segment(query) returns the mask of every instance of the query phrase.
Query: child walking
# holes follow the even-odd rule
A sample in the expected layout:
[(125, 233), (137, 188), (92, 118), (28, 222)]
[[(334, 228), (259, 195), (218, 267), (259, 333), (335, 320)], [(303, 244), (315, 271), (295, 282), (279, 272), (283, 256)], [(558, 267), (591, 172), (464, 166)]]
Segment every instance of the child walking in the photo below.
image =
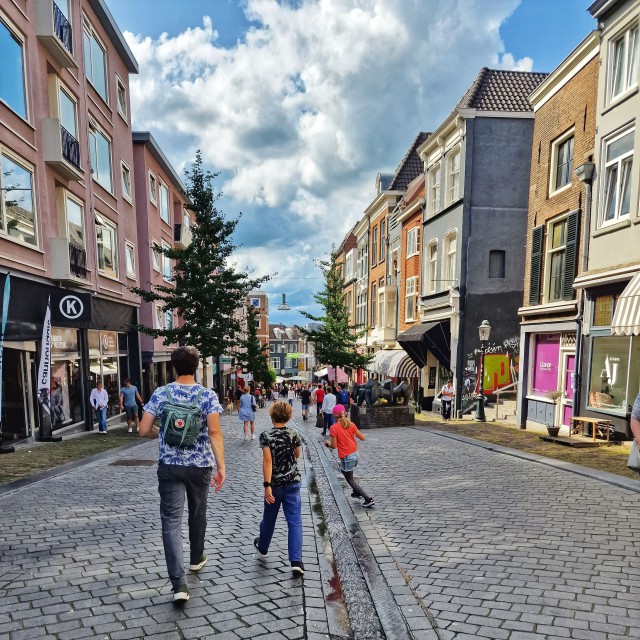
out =
[(374, 506), (374, 499), (363, 490), (354, 478), (353, 473), (358, 464), (359, 456), (356, 438), (364, 442), (365, 437), (349, 419), (343, 405), (338, 404), (333, 407), (333, 414), (336, 421), (331, 427), (329, 433), (331, 440), (324, 441), (327, 447), (338, 450), (339, 467), (347, 482), (352, 488), (352, 498), (364, 498), (363, 506), (368, 508)]
[(273, 404), (269, 410), (273, 428), (260, 434), (259, 442), (263, 452), (264, 504), (263, 518), (260, 524), (260, 535), (254, 539), (254, 546), (260, 555), (266, 556), (271, 542), (279, 510), (282, 505), (288, 528), (288, 553), (292, 571), (295, 575), (304, 575), (304, 569), (302, 561), (302, 526), (300, 484), (301, 478), (297, 464), (301, 451), (301, 439), (298, 433), (287, 427), (292, 415), (292, 408), (287, 402), (279, 401)]

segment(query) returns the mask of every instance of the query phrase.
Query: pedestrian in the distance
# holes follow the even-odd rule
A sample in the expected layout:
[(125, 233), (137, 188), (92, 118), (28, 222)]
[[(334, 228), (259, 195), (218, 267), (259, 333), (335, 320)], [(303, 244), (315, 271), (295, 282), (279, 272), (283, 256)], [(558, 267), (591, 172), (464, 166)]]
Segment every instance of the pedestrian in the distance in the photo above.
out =
[(336, 404), (336, 398), (331, 387), (328, 387), (323, 399), (322, 405), (322, 409), (324, 420), (324, 426), (322, 436), (325, 437), (328, 433), (330, 428), (334, 423), (333, 409)]
[(143, 401), (136, 387), (132, 385), (130, 379), (126, 378), (124, 381), (124, 385), (120, 390), (120, 410), (125, 412), (127, 421), (128, 431), (130, 434), (132, 431), (132, 422), (134, 422), (136, 427), (136, 433), (139, 429), (138, 408), (138, 402), (142, 403)]
[(260, 524), (260, 535), (254, 539), (254, 546), (260, 555), (266, 556), (271, 542), (279, 510), (282, 505), (288, 528), (288, 555), (293, 573), (299, 575), (305, 573), (302, 561), (302, 525), (300, 484), (301, 478), (298, 468), (297, 461), (301, 453), (301, 438), (297, 432), (287, 427), (292, 415), (292, 407), (286, 402), (275, 402), (269, 410), (273, 428), (260, 434), (260, 445), (263, 451), (264, 501), (263, 519)]
[(302, 415), (304, 422), (308, 419), (310, 400), (311, 402), (311, 391), (305, 386), (300, 392), (300, 396), (302, 407)]
[(272, 390), (271, 399), (274, 403), (278, 401), (279, 399), (279, 392), (277, 387)]
[(238, 415), (239, 421), (243, 423), (244, 439), (246, 441), (255, 439), (255, 415), (256, 405), (254, 397), (250, 394), (250, 387), (244, 387), (244, 392), (240, 399), (240, 407)]
[(107, 426), (106, 417), (109, 397), (107, 391), (103, 389), (102, 382), (98, 380), (95, 388), (91, 391), (90, 398), (90, 403), (95, 411), (98, 423), (98, 432), (102, 434), (107, 434)]
[[(172, 584), (174, 602), (182, 603), (190, 598), (183, 562), (182, 521), (186, 494), (189, 516), (188, 521), (190, 550), (190, 571), (198, 572), (207, 562), (204, 546), (207, 521), (206, 516), (209, 487), (213, 486), (217, 493), (225, 481), (224, 449), (219, 416), (222, 410), (216, 393), (196, 383), (195, 375), (199, 362), (199, 353), (194, 347), (179, 347), (170, 355), (177, 379), (164, 387), (157, 388), (146, 406), (140, 428), (140, 437), (159, 437), (158, 475), (163, 544), (169, 577)], [(161, 421), (157, 432), (154, 423), (156, 417)], [(215, 461), (216, 473), (212, 475)]]
[(295, 390), (293, 386), (289, 386), (287, 394), (288, 402), (289, 406), (293, 406), (293, 402), (296, 396)]
[(441, 403), (441, 414), (444, 421), (449, 420), (451, 416), (451, 412), (452, 402), (455, 394), (455, 390), (453, 386), (451, 380), (447, 380), (445, 385), (442, 388), (440, 393)]
[(332, 409), (337, 421), (330, 427), (330, 440), (324, 441), (327, 447), (338, 450), (339, 467), (347, 482), (353, 490), (351, 496), (358, 499), (364, 498), (363, 506), (368, 508), (374, 506), (374, 499), (364, 491), (354, 478), (353, 473), (359, 462), (357, 439), (364, 441), (365, 437), (349, 419), (344, 406), (338, 404)]
[(316, 416), (320, 415), (325, 394), (324, 388), (320, 382), (317, 386), (313, 391), (313, 395), (316, 401), (316, 412), (317, 410)]

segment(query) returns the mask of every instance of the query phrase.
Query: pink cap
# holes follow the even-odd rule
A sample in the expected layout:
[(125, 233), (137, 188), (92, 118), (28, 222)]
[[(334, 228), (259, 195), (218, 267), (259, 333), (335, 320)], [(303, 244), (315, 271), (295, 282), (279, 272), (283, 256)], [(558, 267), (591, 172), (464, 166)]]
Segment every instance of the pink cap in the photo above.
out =
[(341, 412), (345, 412), (346, 414), (346, 410), (344, 406), (340, 404), (336, 404), (333, 408), (333, 410), (332, 411), (334, 415), (337, 415), (341, 413)]

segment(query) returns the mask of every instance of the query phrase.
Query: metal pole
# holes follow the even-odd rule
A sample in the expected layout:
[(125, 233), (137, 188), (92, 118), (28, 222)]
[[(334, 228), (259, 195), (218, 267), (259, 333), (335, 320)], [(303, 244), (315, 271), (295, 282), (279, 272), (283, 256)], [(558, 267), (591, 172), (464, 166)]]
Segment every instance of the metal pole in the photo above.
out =
[(484, 339), (481, 343), (481, 361), (480, 384), (479, 394), (477, 400), (477, 408), (476, 413), (475, 420), (485, 422), (486, 418), (484, 408), (484, 377), (485, 355), (485, 342)]

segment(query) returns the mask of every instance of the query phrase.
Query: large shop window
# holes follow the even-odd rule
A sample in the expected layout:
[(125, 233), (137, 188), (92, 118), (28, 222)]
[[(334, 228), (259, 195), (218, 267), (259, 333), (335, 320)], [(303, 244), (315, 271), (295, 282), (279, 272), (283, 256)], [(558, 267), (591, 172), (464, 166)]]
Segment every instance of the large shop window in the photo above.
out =
[(6, 104), (15, 112), (23, 118), (27, 119), (26, 101), (25, 72), (23, 54), (23, 44), (1, 19), (0, 22), (0, 59), (1, 63), (0, 84), (0, 100)]
[(0, 229), (9, 236), (29, 245), (37, 246), (36, 213), (33, 186), (33, 173), (27, 166), (20, 163), (14, 158), (3, 152), (0, 156)]
[(89, 330), (88, 336), (90, 363), (90, 371), (91, 389), (95, 388), (98, 379), (102, 380), (104, 387), (109, 395), (107, 417), (119, 415), (119, 394), (123, 379), (128, 376), (128, 359), (127, 338), (126, 334), (119, 334), (115, 332)]
[(530, 394), (545, 397), (549, 391), (558, 389), (559, 381), (558, 368), (560, 348), (560, 334), (542, 334), (535, 336), (533, 366)]
[(590, 408), (617, 414), (624, 415), (628, 413), (640, 389), (640, 337), (614, 336), (596, 336), (591, 338), (591, 349), (588, 404)]
[(52, 330), (52, 338), (51, 355), (52, 365), (50, 397), (52, 426), (54, 430), (70, 424), (82, 422), (84, 418), (84, 408), (82, 386), (81, 361), (80, 356), (77, 329), (54, 328)]

